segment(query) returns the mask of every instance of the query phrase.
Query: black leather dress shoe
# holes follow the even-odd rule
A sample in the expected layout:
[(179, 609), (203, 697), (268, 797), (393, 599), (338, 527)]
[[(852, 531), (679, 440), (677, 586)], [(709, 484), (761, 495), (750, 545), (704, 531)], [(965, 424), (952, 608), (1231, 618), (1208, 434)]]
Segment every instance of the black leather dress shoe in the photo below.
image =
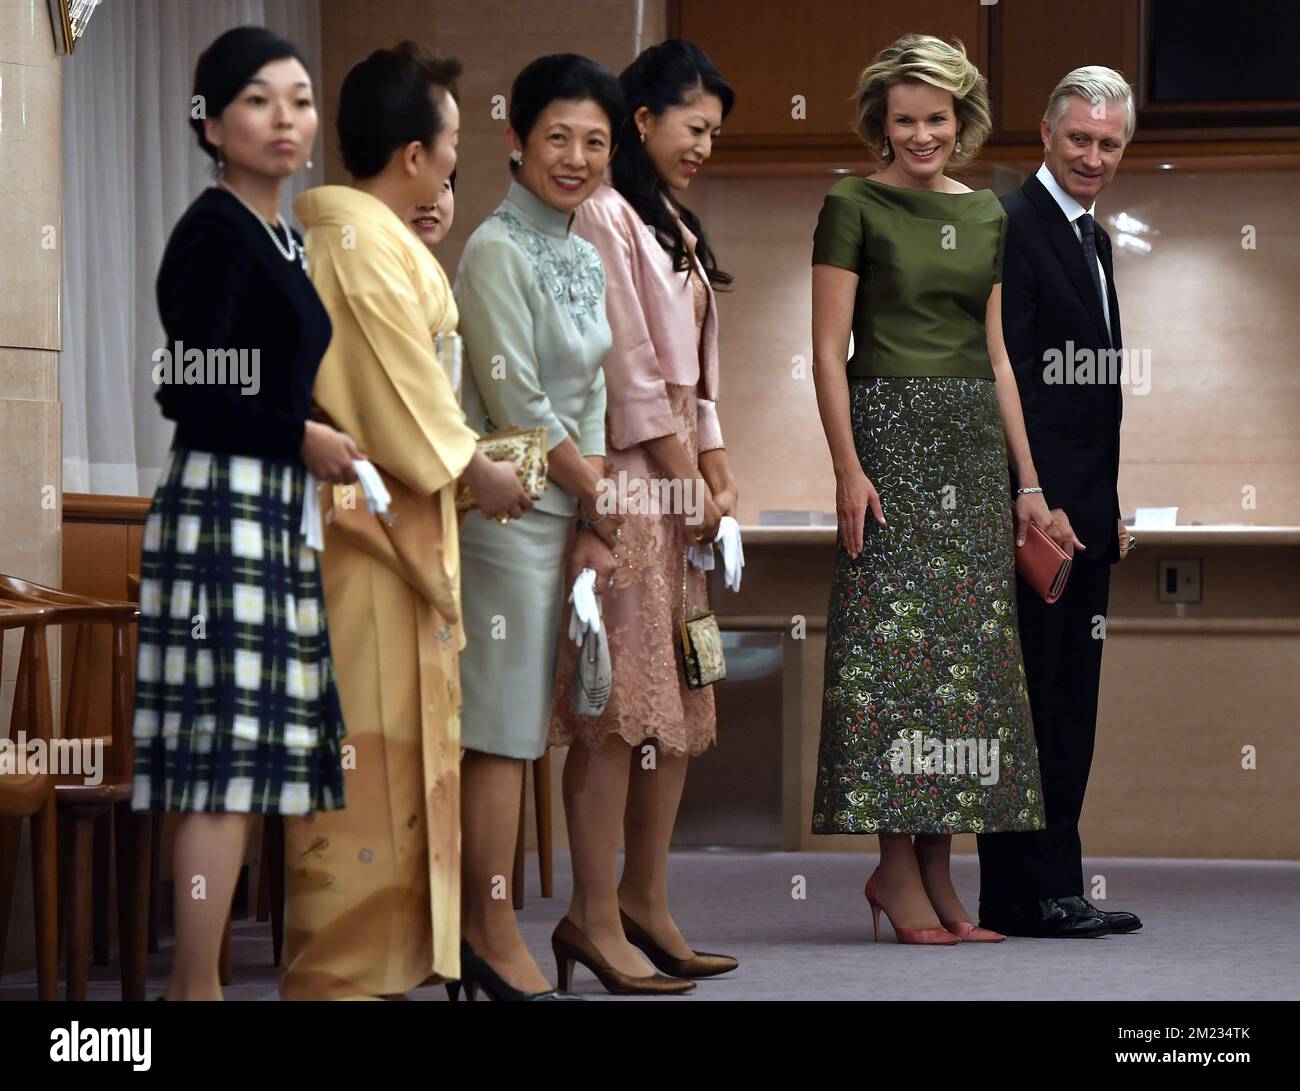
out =
[(1132, 932), (1142, 928), (1142, 922), (1136, 914), (1125, 911), (1104, 911), (1099, 909), (1080, 895), (1054, 899), (1066, 912), (1074, 916), (1090, 916), (1104, 920), (1112, 933), (1120, 934)]
[(1108, 935), (1111, 929), (1102, 918), (1091, 914), (1079, 915), (1070, 912), (1051, 898), (1025, 902), (980, 904), (979, 926), (1012, 936), (1035, 938), (1087, 938)]

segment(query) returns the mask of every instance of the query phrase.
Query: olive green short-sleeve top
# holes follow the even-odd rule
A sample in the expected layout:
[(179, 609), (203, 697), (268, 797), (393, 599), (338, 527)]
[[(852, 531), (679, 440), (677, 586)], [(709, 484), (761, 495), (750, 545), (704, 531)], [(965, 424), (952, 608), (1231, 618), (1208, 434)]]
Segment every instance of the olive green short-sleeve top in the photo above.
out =
[(837, 181), (826, 197), (815, 231), (812, 264), (830, 264), (859, 274), (853, 321), (854, 350), (846, 369), (850, 377), (908, 377), (949, 376), (994, 379), (985, 334), (986, 307), (993, 285), (1001, 281), (1007, 216), (991, 190), (952, 193), (902, 188), (855, 176)]

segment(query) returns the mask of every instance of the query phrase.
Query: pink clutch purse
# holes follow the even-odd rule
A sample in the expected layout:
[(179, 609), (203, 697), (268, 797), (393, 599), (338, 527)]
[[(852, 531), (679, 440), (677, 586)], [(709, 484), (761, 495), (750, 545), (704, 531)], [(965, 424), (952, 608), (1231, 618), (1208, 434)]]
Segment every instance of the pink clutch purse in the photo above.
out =
[(1026, 527), (1025, 544), (1016, 548), (1016, 569), (1020, 577), (1038, 592), (1047, 604), (1051, 604), (1057, 601), (1065, 588), (1072, 565), (1072, 558), (1037, 526), (1031, 523)]

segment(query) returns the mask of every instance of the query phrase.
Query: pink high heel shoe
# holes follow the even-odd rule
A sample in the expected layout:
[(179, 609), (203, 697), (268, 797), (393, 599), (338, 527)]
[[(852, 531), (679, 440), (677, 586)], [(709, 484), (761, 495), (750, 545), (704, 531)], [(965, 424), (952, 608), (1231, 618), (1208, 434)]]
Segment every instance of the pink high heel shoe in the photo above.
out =
[(897, 925), (886, 907), (881, 904), (875, 896), (877, 872), (873, 872), (864, 889), (864, 894), (871, 908), (873, 924), (874, 941), (879, 943), (879, 916), (883, 908), (896, 934), (898, 942), (902, 944), (929, 945), (956, 945), (959, 941), (959, 937), (943, 927), (908, 928)]
[(979, 927), (968, 921), (952, 922), (944, 921), (942, 926), (955, 935), (963, 942), (1003, 942), (1007, 937), (1000, 933)]

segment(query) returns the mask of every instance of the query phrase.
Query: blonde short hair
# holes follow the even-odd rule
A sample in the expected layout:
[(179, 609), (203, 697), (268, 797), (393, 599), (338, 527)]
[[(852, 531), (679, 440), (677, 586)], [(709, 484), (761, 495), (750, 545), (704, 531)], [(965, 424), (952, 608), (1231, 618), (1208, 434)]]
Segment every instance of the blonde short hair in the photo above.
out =
[(1126, 113), (1124, 143), (1129, 143), (1134, 135), (1136, 123), (1134, 99), (1131, 88), (1120, 72), (1103, 66), (1083, 66), (1068, 73), (1050, 93), (1045, 114), (1049, 129), (1053, 133), (1064, 115), (1071, 97), (1078, 96), (1095, 105), (1105, 102), (1124, 101)]
[(900, 83), (925, 83), (952, 93), (961, 149), (950, 156), (949, 163), (956, 167), (973, 161), (992, 129), (986, 80), (967, 56), (964, 46), (959, 39), (948, 42), (930, 35), (908, 34), (898, 39), (879, 53), (861, 74), (854, 98), (857, 112), (856, 131), (871, 152), (884, 163), (891, 157), (885, 153), (885, 121), (889, 88)]

